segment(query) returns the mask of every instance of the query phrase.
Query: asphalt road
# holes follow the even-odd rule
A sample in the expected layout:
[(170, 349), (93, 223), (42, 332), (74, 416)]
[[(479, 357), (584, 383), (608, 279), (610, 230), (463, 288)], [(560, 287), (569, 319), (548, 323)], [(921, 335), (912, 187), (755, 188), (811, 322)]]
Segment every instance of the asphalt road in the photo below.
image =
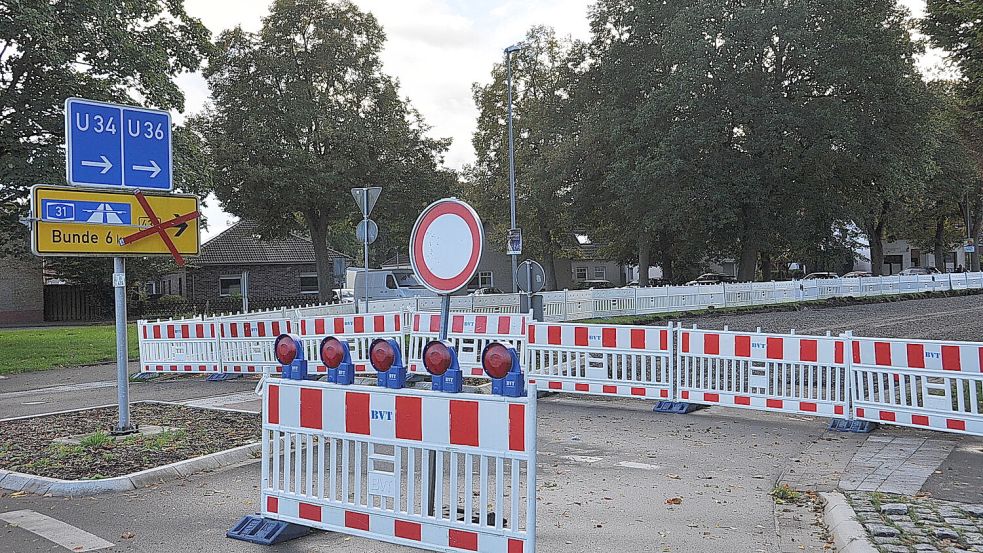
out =
[[(826, 432), (826, 419), (738, 410), (715, 407), (687, 415), (653, 414), (650, 401), (557, 396), (541, 400), (539, 410), (539, 550), (549, 552), (604, 551), (650, 551), (821, 552), (825, 543), (813, 513), (804, 508), (776, 505), (768, 494), (778, 482), (789, 482), (799, 489), (832, 489), (867, 436)], [(116, 544), (106, 551), (166, 552), (229, 551), (273, 551), (296, 552), (341, 551), (387, 552), (412, 550), (358, 538), (321, 533), (270, 549), (228, 540), (224, 533), (242, 515), (257, 511), (259, 463), (254, 462), (122, 494), (70, 499), (0, 494), (0, 514), (27, 509), (43, 513)], [(680, 318), (681, 322), (705, 327), (786, 332), (817, 333), (850, 331), (869, 336), (978, 340), (983, 316), (983, 296), (962, 297), (786, 312)], [(14, 375), (0, 380), (0, 418), (115, 403), (115, 367), (103, 366)], [(951, 440), (957, 445), (922, 488), (936, 497), (983, 502), (983, 440), (891, 427), (874, 435), (923, 436)], [(206, 403), (255, 409), (259, 402), (249, 396), (255, 380), (218, 382), (182, 378), (131, 384), (132, 398), (183, 401), (200, 398)], [(0, 521), (0, 553), (66, 550), (24, 529)], [(668, 505), (665, 499), (681, 497), (680, 505)]]

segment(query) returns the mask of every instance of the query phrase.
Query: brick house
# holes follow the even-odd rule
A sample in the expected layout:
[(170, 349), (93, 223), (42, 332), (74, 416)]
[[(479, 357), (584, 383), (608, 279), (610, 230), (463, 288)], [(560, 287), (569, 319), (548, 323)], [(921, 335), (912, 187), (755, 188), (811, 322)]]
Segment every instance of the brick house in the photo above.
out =
[[(234, 298), (243, 295), (243, 273), (248, 273), (248, 292), (250, 300), (300, 299), (309, 295), (312, 302), (317, 301), (318, 283), (313, 246), (309, 238), (298, 234), (291, 234), (283, 238), (264, 239), (258, 234), (256, 225), (249, 221), (241, 220), (203, 244), (199, 255), (188, 259), (188, 264), (183, 270), (166, 275), (160, 281), (148, 284), (148, 293), (159, 295), (178, 295), (196, 303)], [(333, 260), (335, 287), (343, 287), (345, 273), (352, 259), (337, 251), (329, 250)]]
[(41, 259), (36, 257), (24, 258), (11, 257), (0, 260), (0, 325), (31, 324), (43, 322), (44, 318), (44, 282)]

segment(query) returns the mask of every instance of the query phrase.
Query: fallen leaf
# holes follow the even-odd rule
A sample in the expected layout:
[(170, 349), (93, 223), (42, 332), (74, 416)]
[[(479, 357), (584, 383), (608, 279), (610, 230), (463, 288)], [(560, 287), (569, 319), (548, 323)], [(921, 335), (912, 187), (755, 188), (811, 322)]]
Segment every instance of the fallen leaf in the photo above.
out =
[(27, 495), (27, 492), (22, 491), (18, 491), (11, 494), (10, 497), (21, 497)]
[(120, 538), (123, 539), (131, 539), (135, 537), (135, 533), (127, 531), (121, 534)]
[(680, 475), (676, 474), (666, 474), (667, 478), (671, 479), (678, 480), (681, 478)]
[(683, 502), (681, 497), (673, 497), (671, 498), (666, 499), (665, 503), (669, 505), (679, 505)]

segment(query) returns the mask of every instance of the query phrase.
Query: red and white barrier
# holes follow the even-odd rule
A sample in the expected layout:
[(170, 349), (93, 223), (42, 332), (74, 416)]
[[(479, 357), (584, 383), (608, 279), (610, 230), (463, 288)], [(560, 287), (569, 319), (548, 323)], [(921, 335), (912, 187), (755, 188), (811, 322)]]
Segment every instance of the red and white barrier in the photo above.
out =
[(664, 327), (637, 327), (609, 325), (558, 324), (530, 323), (528, 333), (526, 377), (529, 383), (536, 383), (541, 389), (576, 393), (620, 396), (670, 400), (673, 394), (673, 329)]
[(280, 366), (274, 356), (273, 344), (280, 334), (293, 332), (294, 324), (290, 319), (269, 319), (267, 320), (242, 320), (221, 322), (221, 349), (223, 372), (230, 373), (269, 373), (278, 372)]
[(849, 412), (849, 380), (845, 355), (846, 341), (841, 338), (826, 336), (781, 335), (678, 328), (679, 344), (677, 370), (677, 392), (679, 401), (833, 417), (845, 417)]
[[(522, 398), (339, 385), (315, 381), (267, 380), (264, 385), (261, 485), (261, 514), (266, 517), (387, 542), (437, 551), (476, 551), (492, 553), (535, 553), (536, 507), (536, 398), (534, 387)], [(433, 477), (433, 500), (428, 492)]]
[(368, 357), (369, 346), (376, 339), (395, 339), (402, 344), (403, 334), (402, 313), (380, 313), (378, 314), (333, 316), (301, 319), (299, 323), (299, 331), (309, 363), (308, 372), (313, 373), (327, 373), (327, 367), (321, 363), (318, 349), (323, 338), (332, 336), (349, 342), (353, 362), (358, 372), (372, 371)]
[(221, 373), (221, 355), (215, 322), (188, 320), (186, 321), (138, 322), (138, 329), (141, 372)]
[[(500, 342), (515, 348), (519, 354), (521, 360), (525, 358), (527, 319), (525, 315), (499, 314), (451, 313), (448, 331), (448, 339), (457, 349), (458, 360), (465, 376), (485, 377), (480, 360), (480, 356), (485, 346), (492, 342)], [(406, 361), (408, 371), (425, 372), (422, 360), (422, 352), (427, 343), (438, 338), (440, 329), (440, 315), (435, 313), (414, 313), (410, 330), (408, 354)]]
[(983, 343), (946, 342), (923, 340), (900, 340), (873, 338), (854, 338), (852, 349), (853, 407), (855, 417), (863, 420), (950, 432), (983, 435)]

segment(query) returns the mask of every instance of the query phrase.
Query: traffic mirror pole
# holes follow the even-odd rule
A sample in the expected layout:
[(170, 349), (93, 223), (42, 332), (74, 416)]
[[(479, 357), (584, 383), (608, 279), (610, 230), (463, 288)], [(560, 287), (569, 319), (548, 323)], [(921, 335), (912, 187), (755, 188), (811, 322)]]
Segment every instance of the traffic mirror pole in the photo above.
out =
[(112, 434), (128, 434), (134, 432), (135, 428), (131, 425), (129, 413), (128, 362), (127, 322), (125, 264), (124, 257), (113, 257), (114, 265), (113, 281), (115, 300), (116, 344), (117, 356), (117, 380), (119, 411), (119, 421)]

